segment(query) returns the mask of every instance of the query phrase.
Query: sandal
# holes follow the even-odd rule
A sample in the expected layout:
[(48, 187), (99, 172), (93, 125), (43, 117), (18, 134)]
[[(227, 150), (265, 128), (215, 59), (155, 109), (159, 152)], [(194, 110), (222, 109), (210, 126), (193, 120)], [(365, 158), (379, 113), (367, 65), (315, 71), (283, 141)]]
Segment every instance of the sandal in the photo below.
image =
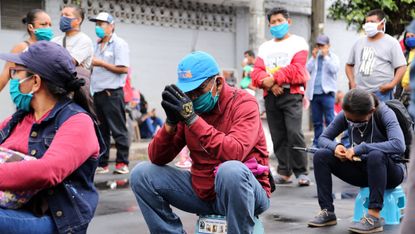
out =
[(298, 185), (301, 186), (309, 186), (310, 184), (310, 180), (308, 176), (303, 174), (301, 174), (298, 178)]
[(277, 174), (274, 178), (275, 184), (290, 184), (294, 181), (288, 179), (288, 180), (283, 178), (281, 175)]

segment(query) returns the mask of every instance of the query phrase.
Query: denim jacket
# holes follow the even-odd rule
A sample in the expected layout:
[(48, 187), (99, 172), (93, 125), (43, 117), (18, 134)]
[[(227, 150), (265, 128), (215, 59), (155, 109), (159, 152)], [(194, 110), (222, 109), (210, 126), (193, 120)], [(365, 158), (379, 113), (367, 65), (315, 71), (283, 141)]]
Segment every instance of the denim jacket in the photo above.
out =
[[(88, 225), (94, 214), (98, 201), (98, 194), (93, 183), (94, 175), (99, 159), (90, 157), (87, 161), (55, 187), (48, 188), (40, 192), (34, 197), (35, 201), (47, 201), (48, 208), (55, 223), (59, 233), (85, 233)], [(29, 138), (29, 154), (37, 158), (41, 158), (48, 149), (59, 127), (70, 117), (79, 113), (86, 113), (86, 111), (69, 99), (64, 99), (56, 104), (49, 115), (40, 123), (36, 123), (32, 125), (31, 133), (36, 132), (36, 134), (31, 134)], [(7, 139), (15, 126), (23, 119), (27, 112), (21, 111), (17, 111), (12, 117), (4, 129), (0, 129), (0, 144)], [(106, 148), (96, 124), (95, 129), (98, 139), (100, 147), (100, 157)]]
[[(333, 53), (329, 51), (329, 55), (323, 58), (323, 62), (322, 75), (321, 80), (324, 93), (335, 92), (337, 91), (337, 74), (339, 70), (339, 66), (340, 66), (338, 57)], [(318, 61), (312, 57), (308, 61), (306, 66), (311, 75), (307, 83), (306, 87), (307, 87), (305, 95), (310, 100), (312, 100), (314, 92), (314, 85), (317, 73), (318, 67)]]

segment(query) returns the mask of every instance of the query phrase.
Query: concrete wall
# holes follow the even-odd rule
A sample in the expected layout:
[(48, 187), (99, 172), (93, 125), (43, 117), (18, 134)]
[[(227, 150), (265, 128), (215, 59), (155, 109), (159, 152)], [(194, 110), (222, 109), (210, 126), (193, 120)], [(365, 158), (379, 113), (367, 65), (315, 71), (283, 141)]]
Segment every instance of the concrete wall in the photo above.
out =
[[(155, 107), (160, 115), (165, 116), (160, 106), (161, 98), (161, 93), (165, 85), (175, 82), (177, 78), (176, 71), (177, 65), (182, 57), (191, 51), (192, 45), (196, 40), (195, 49), (205, 51), (213, 55), (217, 60), (221, 68), (232, 69), (239, 69), (239, 64), (242, 58), (236, 58), (236, 51), (244, 51), (248, 46), (248, 40), (243, 38), (248, 38), (248, 29), (244, 30), (241, 24), (245, 24), (246, 20), (240, 13), (246, 12), (246, 9), (238, 12), (238, 18), (242, 20), (237, 27), (240, 29), (238, 33), (206, 31), (141, 25), (122, 23), (116, 23), (116, 34), (126, 40), (130, 48), (130, 57), (132, 72), (132, 84), (140, 90), (145, 96), (149, 103), (150, 108)], [(0, 52), (7, 52), (17, 43), (26, 39), (27, 35), (24, 31), (7, 30), (0, 30)], [(60, 14), (58, 1), (47, 0), (46, 3), (46, 10), (52, 18), (55, 35), (61, 34), (58, 28)], [(7, 86), (0, 94), (0, 119), (3, 119), (15, 110), (10, 100)], [(82, 26), (82, 31), (89, 35), (94, 41), (96, 40), (95, 31), (95, 25), (89, 21), (85, 21)], [(3, 67), (3, 61), (0, 61), (0, 66)], [(238, 34), (239, 40), (235, 39)]]

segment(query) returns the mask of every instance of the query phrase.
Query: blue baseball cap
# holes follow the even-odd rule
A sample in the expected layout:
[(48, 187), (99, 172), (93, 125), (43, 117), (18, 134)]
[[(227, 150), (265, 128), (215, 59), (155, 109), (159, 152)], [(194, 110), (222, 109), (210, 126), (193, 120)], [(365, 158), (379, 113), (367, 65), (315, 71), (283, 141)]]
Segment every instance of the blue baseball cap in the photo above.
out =
[(325, 45), (330, 44), (330, 41), (328, 36), (324, 35), (319, 35), (316, 40), (316, 44)]
[(109, 24), (113, 24), (114, 23), (114, 19), (113, 16), (106, 12), (101, 12), (94, 18), (90, 18), (89, 20), (93, 22), (99, 21), (103, 21), (109, 23)]
[(205, 52), (201, 51), (197, 51), (189, 54), (184, 57), (180, 62), (177, 69), (178, 77), (178, 82), (175, 84), (184, 92), (188, 92), (193, 90), (197, 88), (207, 79), (215, 75), (219, 74), (219, 67), (215, 59), (209, 54)]
[(406, 31), (410, 33), (415, 33), (415, 19), (413, 20), (412, 21), (406, 28)]
[(56, 85), (67, 90), (70, 83), (76, 79), (76, 74), (75, 65), (73, 64), (72, 57), (66, 49), (56, 43), (43, 40), (35, 43), (28, 47), (28, 50), (19, 54), (7, 53), (0, 53), (0, 59), (27, 67), (31, 71), (39, 75), (43, 79), (47, 80)]

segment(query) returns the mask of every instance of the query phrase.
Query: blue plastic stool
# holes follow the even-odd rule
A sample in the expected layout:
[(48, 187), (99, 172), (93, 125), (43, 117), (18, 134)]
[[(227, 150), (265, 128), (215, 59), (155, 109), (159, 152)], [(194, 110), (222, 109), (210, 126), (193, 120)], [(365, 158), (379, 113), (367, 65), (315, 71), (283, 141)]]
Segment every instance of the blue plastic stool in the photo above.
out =
[[(404, 215), (404, 210), (406, 203), (406, 197), (403, 190), (401, 186), (399, 186), (394, 189), (386, 190), (384, 194), (383, 208), (380, 213), (381, 217), (385, 219), (385, 224), (392, 225), (399, 224), (401, 219)], [(361, 189), (355, 200), (355, 204), (353, 221), (356, 222), (360, 221), (364, 214), (368, 212), (369, 196), (369, 189), (370, 188), (366, 187)]]
[[(226, 218), (225, 216), (217, 215), (200, 215), (196, 223), (195, 228), (195, 234), (226, 234), (227, 232), (227, 227)], [(261, 221), (260, 221), (258, 217), (255, 217), (254, 220), (255, 224), (254, 227), (253, 234), (264, 234), (264, 228)]]

